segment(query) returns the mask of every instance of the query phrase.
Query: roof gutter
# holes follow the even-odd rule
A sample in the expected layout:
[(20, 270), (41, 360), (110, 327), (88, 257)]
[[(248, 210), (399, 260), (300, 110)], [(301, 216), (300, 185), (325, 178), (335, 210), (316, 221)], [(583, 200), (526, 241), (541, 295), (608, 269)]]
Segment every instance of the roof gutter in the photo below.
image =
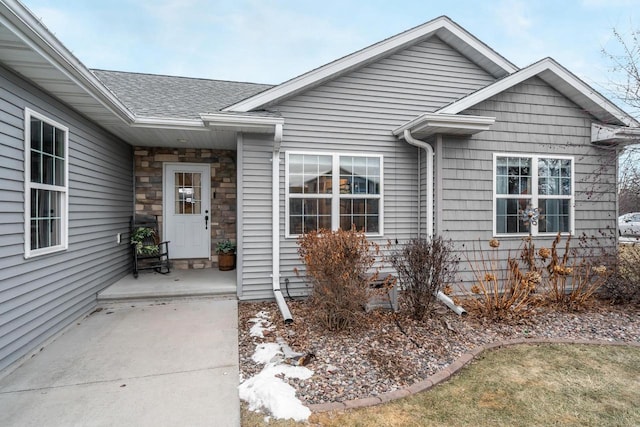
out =
[(392, 132), (396, 135), (401, 135), (406, 130), (410, 130), (417, 135), (423, 135), (430, 136), (438, 133), (456, 135), (472, 135), (484, 131), (489, 130), (495, 122), (495, 117), (453, 114), (433, 113), (424, 113), (419, 116), (397, 128)]
[(183, 130), (187, 130), (191, 131), (196, 130), (208, 131), (203, 121), (195, 119), (179, 119), (165, 118), (145, 117), (136, 118), (130, 127), (137, 128), (168, 129), (177, 130), (175, 129)]
[(219, 129), (226, 129), (246, 132), (251, 133), (275, 133), (274, 142), (278, 147), (278, 151), (281, 140), (281, 134), (277, 141), (278, 126), (280, 126), (280, 133), (282, 133), (282, 127), (284, 124), (284, 118), (271, 115), (262, 115), (235, 113), (204, 113), (199, 116), (207, 126)]
[(640, 128), (636, 127), (628, 127), (610, 126), (598, 123), (592, 123), (591, 130), (591, 142), (595, 145), (607, 147), (614, 146), (625, 146), (640, 143)]

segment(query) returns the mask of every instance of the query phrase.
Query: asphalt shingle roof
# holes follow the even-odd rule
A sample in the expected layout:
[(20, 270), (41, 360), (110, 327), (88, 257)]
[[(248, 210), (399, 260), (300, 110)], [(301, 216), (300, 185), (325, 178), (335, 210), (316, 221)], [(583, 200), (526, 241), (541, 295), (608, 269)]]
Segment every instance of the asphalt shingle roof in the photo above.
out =
[(91, 70), (137, 117), (181, 118), (179, 119), (200, 119), (199, 114), (217, 112), (228, 106), (273, 87), (272, 85), (193, 78), (101, 70)]

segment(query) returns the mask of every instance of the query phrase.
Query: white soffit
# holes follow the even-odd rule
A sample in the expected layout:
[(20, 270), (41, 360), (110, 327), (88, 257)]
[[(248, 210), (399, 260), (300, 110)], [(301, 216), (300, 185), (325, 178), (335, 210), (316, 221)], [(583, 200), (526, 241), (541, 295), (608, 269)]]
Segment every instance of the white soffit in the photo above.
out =
[(425, 113), (393, 130), (395, 136), (402, 137), (405, 130), (409, 130), (416, 139), (423, 139), (435, 134), (458, 135), (471, 135), (488, 130), (495, 122), (495, 117), (431, 113)]
[(318, 85), (340, 75), (389, 55), (427, 38), (436, 35), (493, 75), (498, 78), (517, 71), (517, 67), (498, 54), (454, 22), (446, 16), (442, 16), (417, 27), (411, 29), (320, 67), (224, 109), (223, 111), (245, 112), (259, 109)]

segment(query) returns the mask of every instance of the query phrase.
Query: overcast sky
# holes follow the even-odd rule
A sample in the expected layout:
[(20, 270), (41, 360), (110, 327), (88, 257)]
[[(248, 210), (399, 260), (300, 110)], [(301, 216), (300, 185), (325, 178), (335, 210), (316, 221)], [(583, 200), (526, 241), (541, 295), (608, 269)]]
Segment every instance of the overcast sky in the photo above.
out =
[(24, 0), (25, 5), (86, 65), (91, 68), (276, 84), (442, 15), (446, 15), (520, 68), (549, 55), (597, 89), (607, 95), (607, 84), (611, 77), (610, 62), (602, 53), (603, 48), (614, 52), (618, 47), (612, 37), (612, 27), (627, 35), (638, 21), (639, 0), (423, 0), (361, 1), (339, 0), (117, 0), (92, 1), (79, 0)]

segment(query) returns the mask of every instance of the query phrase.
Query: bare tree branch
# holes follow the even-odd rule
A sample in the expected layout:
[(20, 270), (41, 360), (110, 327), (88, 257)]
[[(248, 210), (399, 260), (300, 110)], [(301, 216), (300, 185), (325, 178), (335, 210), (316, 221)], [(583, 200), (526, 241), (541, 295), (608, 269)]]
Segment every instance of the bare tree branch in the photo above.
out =
[[(611, 63), (611, 70), (614, 77), (610, 83), (614, 92), (618, 94), (618, 98), (633, 109), (632, 114), (638, 117), (640, 112), (640, 30), (632, 30), (625, 34), (614, 28), (612, 32), (616, 43), (616, 49), (602, 49), (602, 53)], [(619, 213), (634, 212), (640, 211), (640, 145), (633, 145), (625, 148), (621, 153), (618, 160), (619, 164), (618, 188), (619, 194)]]

